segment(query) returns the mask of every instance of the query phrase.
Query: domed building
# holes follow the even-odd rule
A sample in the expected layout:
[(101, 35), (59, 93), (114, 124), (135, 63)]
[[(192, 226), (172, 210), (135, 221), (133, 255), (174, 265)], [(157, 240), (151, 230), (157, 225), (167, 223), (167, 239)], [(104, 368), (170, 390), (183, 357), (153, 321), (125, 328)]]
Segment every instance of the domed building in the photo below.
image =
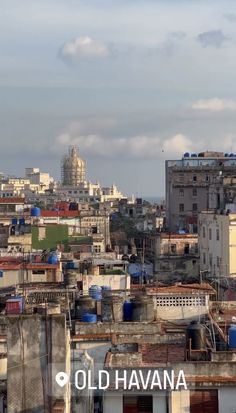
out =
[(61, 173), (62, 183), (63, 185), (72, 186), (77, 186), (85, 182), (86, 178), (86, 166), (85, 161), (81, 158), (79, 156), (76, 146), (71, 146), (69, 149), (69, 153), (63, 157), (61, 165)]

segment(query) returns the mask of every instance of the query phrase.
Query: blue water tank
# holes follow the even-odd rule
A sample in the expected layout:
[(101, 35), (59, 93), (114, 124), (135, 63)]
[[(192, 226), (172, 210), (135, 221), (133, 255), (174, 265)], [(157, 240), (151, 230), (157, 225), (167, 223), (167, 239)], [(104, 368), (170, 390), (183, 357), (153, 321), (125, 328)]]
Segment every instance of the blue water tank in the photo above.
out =
[(234, 157), (234, 154), (232, 153), (230, 153), (229, 157)]
[(34, 217), (39, 217), (41, 214), (41, 209), (37, 207), (33, 207), (32, 209), (31, 207), (31, 216)]
[(70, 261), (66, 263), (66, 269), (74, 269), (75, 267), (75, 263), (72, 261)]
[(225, 157), (229, 157), (229, 154), (227, 153), (224, 154)]
[(111, 289), (111, 287), (109, 286), (104, 285), (103, 287), (102, 285), (102, 290), (105, 291), (110, 291)]
[(82, 316), (82, 322), (92, 323), (96, 323), (97, 321), (97, 315), (95, 314), (88, 313), (84, 313)]
[(184, 152), (184, 157), (189, 157), (190, 155), (187, 151), (185, 154)]
[(58, 256), (55, 254), (51, 254), (50, 256), (49, 254), (48, 260), (48, 264), (58, 264)]
[(236, 348), (236, 325), (231, 325), (228, 331), (229, 341), (229, 347), (232, 348)]
[(96, 285), (92, 285), (89, 289), (89, 295), (94, 299), (98, 301), (102, 299), (102, 287)]
[(133, 305), (133, 303), (128, 301), (125, 301), (123, 305), (123, 309), (124, 321), (132, 321)]
[(12, 225), (17, 225), (18, 221), (17, 218), (12, 218), (11, 223), (12, 221)]
[(19, 225), (25, 225), (25, 219), (24, 218), (20, 218), (19, 221)]
[(196, 153), (192, 153), (191, 156), (192, 157), (197, 157), (197, 154)]

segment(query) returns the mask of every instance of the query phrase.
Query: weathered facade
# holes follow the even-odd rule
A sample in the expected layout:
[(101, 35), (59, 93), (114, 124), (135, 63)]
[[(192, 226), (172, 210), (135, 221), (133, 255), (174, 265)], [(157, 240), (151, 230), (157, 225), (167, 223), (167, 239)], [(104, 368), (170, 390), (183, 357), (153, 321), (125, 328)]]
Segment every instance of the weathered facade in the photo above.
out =
[(197, 232), (197, 216), (201, 211), (209, 208), (209, 187), (213, 184), (217, 185), (222, 177), (231, 177), (235, 176), (236, 157), (229, 156), (221, 152), (204, 152), (197, 155), (186, 153), (181, 160), (166, 160), (166, 199), (167, 221), (167, 226), (170, 231), (176, 232), (180, 229), (187, 230), (191, 232)]

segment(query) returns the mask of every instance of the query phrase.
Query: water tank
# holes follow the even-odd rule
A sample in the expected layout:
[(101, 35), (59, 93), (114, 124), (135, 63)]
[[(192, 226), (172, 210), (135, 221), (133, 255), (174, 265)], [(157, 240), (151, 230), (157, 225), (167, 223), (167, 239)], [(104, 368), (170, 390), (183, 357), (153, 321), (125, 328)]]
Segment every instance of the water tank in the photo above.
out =
[(154, 302), (152, 297), (144, 296), (142, 297), (136, 297), (131, 300), (133, 308), (132, 309), (132, 321), (150, 321), (150, 322), (154, 320)]
[(133, 303), (129, 301), (125, 301), (123, 307), (123, 313), (124, 321), (132, 321), (133, 305)]
[(58, 258), (56, 254), (50, 254), (48, 258), (48, 264), (58, 264)]
[(122, 322), (123, 320), (123, 298), (120, 296), (109, 296), (111, 297), (107, 297), (103, 298), (101, 303), (102, 307), (102, 321), (106, 321), (112, 322), (110, 321), (118, 322)]
[(89, 288), (89, 295), (96, 300), (97, 300), (97, 301), (102, 299), (102, 288), (101, 286), (93, 285)]
[(31, 216), (34, 217), (39, 217), (41, 214), (41, 209), (37, 207), (33, 207), (32, 209), (31, 207)]
[(24, 218), (20, 218), (19, 221), (19, 225), (25, 225), (25, 219)]
[(68, 261), (66, 264), (66, 269), (74, 269), (75, 267), (75, 265), (73, 261)]
[(195, 153), (192, 153), (191, 156), (192, 157), (196, 157), (199, 156)]
[(67, 286), (69, 288), (76, 288), (77, 286), (77, 274), (76, 272), (68, 271), (64, 273), (64, 282), (65, 286)]
[(185, 153), (184, 154), (185, 159), (186, 158), (190, 156), (191, 155), (187, 152)]
[(84, 314), (83, 314), (82, 318), (82, 322), (92, 323), (96, 323), (97, 321), (97, 316), (96, 314), (86, 313)]
[(225, 157), (229, 157), (229, 154), (227, 153), (224, 154)]
[(236, 347), (236, 325), (231, 325), (228, 331), (229, 343), (229, 347), (235, 349)]
[(187, 328), (186, 333), (187, 347), (189, 347), (189, 341), (191, 338), (191, 349), (194, 350), (204, 350), (206, 347), (206, 331), (205, 327), (198, 322), (196, 321), (192, 321), (190, 325)]
[(103, 297), (107, 297), (111, 296), (112, 292), (111, 291), (111, 287), (109, 286), (104, 285), (103, 287), (102, 285), (102, 297), (105, 298)]
[(81, 320), (83, 315), (86, 313), (95, 314), (96, 314), (96, 300), (95, 300), (89, 296), (82, 296), (75, 299), (75, 315), (76, 319)]
[(12, 224), (13, 225), (17, 225), (18, 221), (17, 218), (12, 218), (11, 222)]
[(234, 154), (232, 153), (230, 153), (229, 157), (234, 157)]

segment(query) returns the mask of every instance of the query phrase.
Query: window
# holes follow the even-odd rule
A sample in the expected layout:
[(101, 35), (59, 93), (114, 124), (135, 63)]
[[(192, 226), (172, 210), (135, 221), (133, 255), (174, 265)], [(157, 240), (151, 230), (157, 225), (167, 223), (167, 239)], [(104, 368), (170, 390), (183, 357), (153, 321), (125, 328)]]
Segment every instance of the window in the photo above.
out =
[(188, 243), (186, 244), (185, 245), (184, 250), (184, 254), (189, 254), (190, 250), (190, 248), (188, 247), (190, 247)]
[(206, 182), (209, 182), (209, 176), (207, 174), (205, 178)]
[(190, 408), (189, 412), (192, 413), (213, 413), (211, 412), (217, 413), (219, 412), (218, 391), (219, 390), (215, 390), (209, 389), (211, 390), (191, 390), (190, 393)]
[(192, 210), (196, 212), (197, 210), (198, 212), (198, 204), (197, 203), (193, 203), (192, 206)]
[(209, 264), (211, 268), (212, 266), (212, 254), (209, 254)]
[(184, 205), (185, 204), (181, 203), (179, 205), (179, 212), (184, 212)]
[(179, 180), (180, 182), (184, 182), (184, 174), (179, 174)]
[(216, 229), (216, 239), (218, 242), (220, 238), (219, 229)]
[(197, 197), (197, 188), (193, 188), (193, 197)]
[(205, 266), (206, 262), (206, 254), (207, 253), (203, 252), (203, 263)]
[(202, 228), (203, 236), (204, 239), (206, 236), (206, 229), (204, 225)]
[(93, 248), (94, 253), (100, 253), (101, 251), (101, 246), (99, 245), (94, 245)]
[(45, 275), (45, 270), (38, 269), (36, 270), (32, 270), (32, 274), (35, 275)]
[(209, 228), (209, 240), (213, 239), (212, 238), (212, 230), (213, 229)]
[(134, 395), (130, 394), (132, 395), (124, 395), (123, 398), (123, 413), (128, 413), (130, 412), (139, 413), (143, 412), (148, 413), (153, 413), (153, 400), (152, 396), (142, 396)]
[(180, 197), (184, 197), (184, 190), (185, 189), (181, 188), (179, 190), (179, 195)]
[(176, 253), (176, 244), (171, 244), (171, 247), (170, 245), (171, 248), (170, 247), (171, 252), (171, 253), (175, 254), (173, 253)]
[(219, 269), (220, 265), (220, 257), (217, 256), (217, 266)]
[(195, 243), (194, 245), (194, 249), (196, 254), (198, 253), (198, 243)]
[(197, 182), (197, 176), (195, 175), (193, 175), (193, 182)]

